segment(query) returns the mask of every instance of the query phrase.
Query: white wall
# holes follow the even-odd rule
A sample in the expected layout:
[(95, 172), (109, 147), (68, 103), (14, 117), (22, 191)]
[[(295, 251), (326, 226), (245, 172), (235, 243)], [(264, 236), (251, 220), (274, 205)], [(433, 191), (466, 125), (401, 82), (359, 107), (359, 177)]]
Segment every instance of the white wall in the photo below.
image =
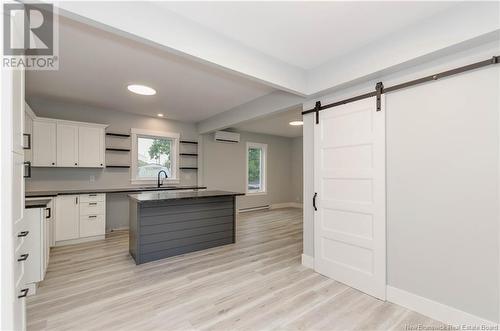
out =
[[(392, 93), (386, 94), (387, 130), (387, 269), (388, 285), (486, 320), (499, 322), (499, 299), (500, 287), (499, 224), (499, 82), (500, 66), (481, 69)], [(499, 43), (491, 43), (386, 77), (379, 78), (386, 86), (482, 60), (500, 54)], [(305, 200), (310, 199), (313, 192), (311, 160), (313, 115), (305, 116), (304, 139)], [(313, 211), (304, 209), (304, 254), (313, 255)], [(322, 104), (372, 90), (375, 85), (374, 81), (321, 98)], [(303, 107), (312, 109), (314, 99)]]
[(292, 195), (293, 202), (301, 203), (303, 200), (303, 141), (303, 137), (296, 137), (296, 138), (291, 139), (292, 148), (291, 146), (291, 164), (292, 187), (293, 197)]
[(203, 184), (210, 189), (219, 189), (245, 193), (246, 184), (246, 142), (262, 143), (267, 144), (267, 194), (262, 194), (237, 197), (238, 209), (257, 207), (281, 203), (294, 202), (296, 195), (293, 182), (303, 180), (292, 175), (292, 160), (293, 140), (289, 138), (240, 131), (241, 137), (240, 143), (227, 143), (215, 142), (212, 134), (202, 135), (203, 173)]

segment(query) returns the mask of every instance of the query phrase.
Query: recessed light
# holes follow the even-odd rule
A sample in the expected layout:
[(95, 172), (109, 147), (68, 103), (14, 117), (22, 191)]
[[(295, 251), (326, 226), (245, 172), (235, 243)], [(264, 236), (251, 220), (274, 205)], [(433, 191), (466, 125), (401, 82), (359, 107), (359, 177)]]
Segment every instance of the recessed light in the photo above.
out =
[(290, 124), (289, 125), (295, 126), (299, 126), (303, 125), (303, 121), (292, 121), (288, 123)]
[(153, 89), (153, 88), (143, 85), (136, 84), (132, 84), (127, 86), (128, 90), (134, 93), (142, 95), (154, 95), (156, 94), (156, 90)]
[(165, 115), (161, 113), (158, 113), (157, 115), (158, 117), (162, 117)]

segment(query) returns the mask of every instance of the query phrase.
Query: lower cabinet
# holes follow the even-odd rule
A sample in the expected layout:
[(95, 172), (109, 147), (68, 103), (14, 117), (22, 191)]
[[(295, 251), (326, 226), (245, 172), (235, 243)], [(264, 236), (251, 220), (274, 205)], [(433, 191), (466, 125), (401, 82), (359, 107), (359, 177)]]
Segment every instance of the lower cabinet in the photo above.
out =
[(105, 234), (105, 213), (106, 209), (105, 202), (106, 197), (105, 194), (82, 194), (80, 195), (62, 195), (57, 197), (56, 208), (56, 226), (55, 237), (56, 245), (60, 245), (69, 244), (92, 239), (101, 239)]
[(79, 195), (64, 195), (57, 197), (56, 208), (56, 229), (55, 233), (56, 241), (62, 241), (74, 239), (79, 238)]

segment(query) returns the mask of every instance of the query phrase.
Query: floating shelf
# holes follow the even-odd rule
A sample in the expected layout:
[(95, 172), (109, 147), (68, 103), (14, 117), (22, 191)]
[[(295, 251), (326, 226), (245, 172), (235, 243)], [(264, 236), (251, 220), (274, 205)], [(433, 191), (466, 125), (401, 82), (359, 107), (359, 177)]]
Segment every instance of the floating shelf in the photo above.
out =
[(196, 144), (197, 146), (198, 142), (194, 141), (190, 141), (180, 140), (180, 143), (187, 144)]
[(130, 168), (130, 165), (106, 165), (106, 168)]
[(195, 167), (181, 167), (178, 169), (183, 170), (196, 170), (199, 168)]
[(130, 134), (113, 133), (106, 132), (106, 135), (109, 136), (121, 137), (125, 138), (130, 137)]
[(199, 155), (196, 153), (181, 153), (178, 155), (183, 156), (191, 156), (196, 157)]
[(106, 148), (107, 151), (115, 151), (126, 152), (130, 152), (130, 149), (122, 148)]

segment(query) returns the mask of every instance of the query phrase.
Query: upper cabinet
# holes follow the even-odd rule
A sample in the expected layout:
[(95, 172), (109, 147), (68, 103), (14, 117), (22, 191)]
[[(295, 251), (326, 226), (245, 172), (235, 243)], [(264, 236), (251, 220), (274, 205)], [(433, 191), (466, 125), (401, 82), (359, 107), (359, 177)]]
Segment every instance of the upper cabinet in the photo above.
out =
[(105, 149), (104, 145), (105, 129), (106, 125), (44, 118), (33, 118), (32, 137), (32, 166), (37, 167), (79, 167), (100, 168), (104, 168), (104, 161)]
[(79, 142), (79, 127), (78, 125), (62, 123), (57, 123), (57, 167), (78, 167), (79, 163), (79, 154), (78, 150)]
[(56, 157), (57, 153), (56, 144), (56, 122), (54, 121), (43, 119), (35, 119), (33, 122), (33, 134), (32, 138), (33, 154), (33, 159), (32, 166), (41, 167), (55, 167), (57, 159)]
[(80, 126), (78, 133), (78, 149), (79, 167), (104, 167), (104, 156), (105, 152), (104, 139), (105, 133), (103, 127)]

